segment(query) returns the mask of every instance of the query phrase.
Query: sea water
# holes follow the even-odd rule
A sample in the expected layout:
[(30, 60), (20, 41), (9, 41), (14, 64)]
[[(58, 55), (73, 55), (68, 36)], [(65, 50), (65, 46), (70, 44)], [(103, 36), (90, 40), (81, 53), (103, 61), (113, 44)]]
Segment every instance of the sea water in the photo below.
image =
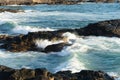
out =
[[(53, 73), (61, 70), (65, 71), (66, 70), (70, 70), (74, 73), (84, 69), (95, 70), (100, 70), (104, 71), (113, 76), (119, 77), (115, 80), (120, 80), (120, 50), (120, 38), (112, 37), (100, 37), (90, 36), (83, 38), (71, 33), (67, 32), (67, 33), (63, 34), (63, 36), (67, 36), (69, 40), (67, 41), (73, 44), (72, 46), (66, 47), (60, 52), (52, 52), (48, 54), (47, 54), (40, 52), (29, 51), (27, 52), (19, 52), (15, 53), (3, 50), (0, 50), (0, 65), (3, 65), (8, 66), (14, 68), (46, 68)], [(39, 5), (25, 6), (26, 5), (19, 6), (15, 5), (9, 6), (0, 6), (0, 8), (4, 8), (17, 9), (23, 10), (26, 12), (12, 13), (8, 12), (4, 12), (0, 13), (0, 34), (11, 34), (9, 35), (27, 34), (28, 32), (43, 31), (52, 31), (65, 28), (69, 28), (71, 29), (84, 27), (90, 23), (94, 23), (100, 21), (115, 19), (120, 19), (120, 4), (118, 3), (81, 3), (83, 4), (69, 5)], [(42, 47), (44, 48), (48, 45), (50, 45), (54, 43), (52, 42), (47, 40), (36, 40), (35, 43), (38, 47)], [(60, 41), (56, 42), (54, 42), (55, 43), (62, 42)], [(42, 43), (44, 42), (45, 44)]]

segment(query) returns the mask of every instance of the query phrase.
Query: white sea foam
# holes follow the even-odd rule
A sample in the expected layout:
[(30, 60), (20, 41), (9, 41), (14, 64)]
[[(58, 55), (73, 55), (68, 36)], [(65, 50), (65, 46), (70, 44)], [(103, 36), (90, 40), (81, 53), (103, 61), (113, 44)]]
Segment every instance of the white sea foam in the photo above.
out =
[[(67, 70), (71, 70), (73, 72), (78, 72), (82, 69), (89, 69), (89, 66), (85, 66), (86, 63), (88, 64), (92, 64), (89, 61), (89, 60), (86, 62), (84, 62), (84, 60), (80, 61), (79, 61), (77, 57), (78, 57), (78, 54), (83, 55), (84, 52), (85, 53), (89, 53), (89, 50), (105, 51), (107, 50), (108, 52), (108, 50), (114, 53), (111, 53), (113, 54), (117, 52), (120, 52), (119, 47), (120, 43), (120, 39), (118, 38), (112, 37), (114, 38), (104, 37), (97, 37), (89, 36), (91, 37), (79, 38), (77, 37), (74, 42), (73, 45), (68, 47), (63, 50), (63, 52), (60, 53), (62, 54), (58, 53), (59, 56), (63, 56), (74, 55), (72, 58), (63, 63), (62, 63), (55, 68), (55, 72), (62, 70), (63, 71)], [(117, 73), (108, 73), (112, 76), (117, 78), (114, 79), (119, 80), (120, 80), (120, 76), (119, 78), (120, 75)], [(94, 57), (94, 53), (92, 56), (88, 54), (87, 56), (84, 55), (85, 56), (81, 56), (87, 59), (94, 60), (96, 58), (92, 58)], [(98, 61), (98, 65), (96, 64), (94, 64), (94, 67), (99, 65), (99, 63), (100, 61)], [(64, 50), (65, 52), (66, 50), (66, 54), (64, 54)], [(103, 58), (99, 57), (100, 60), (102, 59)], [(108, 62), (107, 64), (109, 63), (108, 61), (104, 61), (104, 62)], [(111, 55), (111, 54), (110, 52), (109, 55)], [(100, 69), (103, 68), (102, 66)], [(100, 54), (102, 54), (101, 52)], [(79, 57), (80, 59), (80, 56)]]
[(56, 44), (64, 42), (63, 40), (56, 41), (52, 42), (54, 41), (50, 41), (46, 39), (45, 40), (41, 39), (37, 39), (36, 41), (35, 39), (35, 45), (36, 43), (37, 47), (42, 48), (43, 48), (43, 49), (49, 45)]
[(73, 57), (69, 60), (64, 62), (59, 65), (57, 65), (59, 66), (55, 68), (55, 72), (62, 71), (71, 70), (73, 72), (71, 73), (80, 72), (80, 70), (86, 69), (84, 65), (84, 63), (80, 62), (77, 58), (77, 54), (73, 54)]
[(69, 32), (67, 32), (63, 34), (63, 36), (68, 38), (69, 39), (76, 39), (76, 35)]
[(37, 46), (37, 47), (42, 48), (43, 48), (43, 49), (49, 45), (53, 44), (52, 43), (51, 41), (45, 40), (36, 40), (35, 43)]
[(42, 31), (54, 31), (54, 29), (48, 28), (42, 28), (38, 27), (26, 26), (16, 26), (15, 29), (14, 27), (12, 31), (15, 33), (19, 33), (26, 34), (29, 32), (33, 32)]
[(68, 32), (63, 34), (64, 38), (65, 36), (65, 41), (64, 39), (62, 40), (50, 41), (46, 39), (45, 40), (39, 39), (35, 40), (35, 44), (39, 47), (44, 49), (46, 46), (54, 44), (63, 43), (63, 42), (72, 43), (71, 41), (75, 40), (76, 39), (76, 35)]
[(109, 75), (115, 78), (115, 80), (120, 80), (120, 73), (118, 72), (108, 72)]
[(105, 50), (118, 51), (118, 47), (120, 47), (119, 44), (120, 46), (120, 39), (115, 37), (111, 38), (107, 37), (94, 37), (90, 36), (92, 37), (86, 37), (86, 39), (80, 39), (82, 40), (78, 42), (85, 45), (86, 45), (92, 48), (92, 49), (99, 50)]

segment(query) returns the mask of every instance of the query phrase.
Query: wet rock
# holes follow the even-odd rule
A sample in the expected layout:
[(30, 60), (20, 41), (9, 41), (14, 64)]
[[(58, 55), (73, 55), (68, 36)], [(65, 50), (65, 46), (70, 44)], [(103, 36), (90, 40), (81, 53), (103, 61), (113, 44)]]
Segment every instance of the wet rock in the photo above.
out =
[(3, 45), (0, 46), (0, 48), (5, 49), (8, 51), (14, 52), (29, 51), (43, 51), (43, 49), (37, 47), (36, 43), (35, 45), (35, 40), (40, 39), (44, 39), (42, 40), (46, 39), (50, 41), (61, 40), (65, 38), (61, 36), (63, 35), (61, 34), (57, 34), (56, 30), (55, 32), (53, 31), (44, 31), (40, 32), (29, 32), (28, 34), (24, 35), (13, 36), (9, 37), (11, 36), (5, 37), (1, 35), (0, 41), (3, 42)]
[(103, 21), (95, 23), (89, 24), (89, 25), (85, 27), (80, 29), (76, 29), (76, 31), (79, 35), (88, 36), (100, 36), (113, 37), (120, 37), (120, 19), (116, 20), (113, 20)]
[(107, 74), (102, 71), (98, 71), (86, 70), (82, 70), (81, 72), (77, 73), (76, 74), (78, 78), (78, 80), (115, 80)]
[(4, 66), (1, 65), (0, 68), (0, 80), (9, 80), (9, 76), (14, 73), (14, 69)]
[(60, 71), (54, 74), (55, 78), (55, 80), (78, 80), (78, 77), (74, 74), (71, 73), (71, 71)]
[(80, 71), (82, 72), (75, 73), (71, 73), (71, 71), (60, 71), (54, 74), (49, 72), (49, 71), (43, 68), (44, 69), (37, 68), (39, 69), (14, 69), (4, 66), (1, 65), (0, 68), (0, 80), (114, 80), (113, 78), (104, 72), (100, 71), (84, 70)]
[(6, 39), (8, 36), (9, 35), (0, 35), (0, 43), (3, 43)]
[(14, 70), (16, 71), (10, 75), (10, 80), (23, 80), (30, 79), (35, 77), (35, 71), (31, 69), (22, 69), (18, 70)]
[(59, 44), (55, 44), (49, 45), (45, 48), (43, 52), (47, 53), (52, 52), (60, 52), (62, 50), (64, 50), (62, 49), (66, 46), (70, 46), (72, 44), (64, 43), (57, 43)]

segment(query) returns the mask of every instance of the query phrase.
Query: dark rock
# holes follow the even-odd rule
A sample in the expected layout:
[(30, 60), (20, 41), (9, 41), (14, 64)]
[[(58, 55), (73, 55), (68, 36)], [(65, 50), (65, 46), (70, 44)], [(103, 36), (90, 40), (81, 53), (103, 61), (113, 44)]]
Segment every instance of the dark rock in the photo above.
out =
[(61, 79), (59, 80), (78, 80), (77, 76), (76, 75), (71, 73), (71, 71), (60, 71), (55, 74), (53, 75), (55, 75), (55, 79), (57, 80)]
[(31, 69), (22, 69), (18, 70), (14, 70), (16, 71), (10, 75), (10, 80), (23, 80), (30, 79), (35, 77), (35, 71)]
[(0, 36), (0, 42), (3, 42), (3, 45), (0, 46), (0, 48), (2, 48), (12, 52), (28, 51), (43, 51), (43, 49), (37, 47), (35, 43), (35, 40), (40, 39), (44, 39), (42, 40), (47, 39), (51, 41), (54, 40), (60, 40), (65, 38), (63, 36), (62, 38), (62, 33), (59, 34), (58, 32), (58, 35), (56, 31), (43, 31), (41, 32), (30, 32), (26, 35), (11, 36), (7, 36), (7, 37), (3, 35)]
[(76, 29), (76, 30), (79, 35), (88, 36), (100, 36), (113, 37), (120, 37), (120, 20), (118, 19), (119, 20), (114, 20), (102, 21), (97, 23), (89, 24), (89, 25), (85, 27), (80, 29)]
[(9, 76), (14, 73), (14, 69), (4, 66), (1, 65), (0, 68), (0, 80), (9, 80)]
[(13, 69), (8, 67), (2, 66), (0, 66), (0, 80), (114, 80), (114, 78), (113, 78), (107, 74), (101, 71), (84, 70), (80, 71), (82, 72), (75, 73), (71, 73), (71, 71), (61, 71), (54, 74), (50, 73), (48, 70), (44, 69), (39, 69), (41, 68), (35, 69)]
[(115, 80), (107, 74), (102, 71), (98, 71), (86, 70), (82, 70), (81, 72), (77, 73), (76, 74), (78, 78), (78, 80)]
[(47, 52), (45, 53), (52, 52), (61, 52), (59, 51), (64, 50), (62, 49), (66, 46), (70, 46), (72, 44), (64, 43), (57, 43), (59, 44), (55, 44), (49, 45), (45, 48), (43, 52)]

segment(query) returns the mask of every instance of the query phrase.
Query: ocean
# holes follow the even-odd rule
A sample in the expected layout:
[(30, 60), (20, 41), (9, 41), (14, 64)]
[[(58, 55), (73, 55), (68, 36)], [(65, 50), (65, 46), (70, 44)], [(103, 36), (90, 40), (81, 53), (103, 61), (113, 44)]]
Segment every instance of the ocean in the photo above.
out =
[[(93, 36), (89, 36), (85, 38), (80, 37), (74, 34), (68, 32), (63, 35), (66, 35), (69, 39), (73, 41), (73, 45), (68, 47), (66, 47), (60, 52), (52, 52), (48, 54), (47, 54), (40, 52), (31, 51), (25, 52), (11, 52), (0, 49), (0, 65), (3, 65), (18, 69), (21, 68), (45, 68), (49, 70), (50, 72), (54, 73), (58, 71), (61, 71), (70, 70), (74, 73), (84, 69), (89, 70), (101, 70), (106, 72), (112, 76), (116, 76), (116, 80), (120, 80), (120, 61), (119, 63), (120, 57), (120, 38), (112, 37), (106, 37), (98, 36), (100, 37)], [(14, 9), (18, 9), (26, 11), (24, 12), (14, 13), (8, 12), (4, 12), (0, 13), (0, 34), (16, 35), (23, 34), (27, 34), (28, 32), (43, 31), (52, 31), (60, 29), (67, 28), (71, 29), (80, 28), (84, 27), (90, 23), (94, 23), (100, 21), (115, 19), (120, 19), (120, 3), (80, 3), (82, 4), (68, 5), (48, 5), (44, 4), (27, 6), (23, 5), (17, 6), (19, 5), (16, 5), (0, 6), (0, 8), (4, 8), (9, 9), (7, 8)], [(37, 40), (36, 43), (37, 46), (45, 47), (48, 45), (53, 44), (53, 42), (46, 40)]]

